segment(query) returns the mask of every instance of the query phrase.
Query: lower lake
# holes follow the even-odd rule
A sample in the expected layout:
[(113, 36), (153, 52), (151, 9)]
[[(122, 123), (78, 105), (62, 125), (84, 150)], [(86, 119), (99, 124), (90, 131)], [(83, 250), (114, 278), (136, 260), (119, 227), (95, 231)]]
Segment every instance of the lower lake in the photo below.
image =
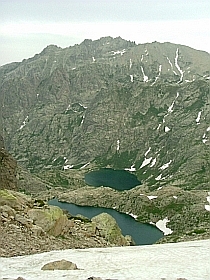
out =
[(95, 216), (101, 213), (107, 213), (111, 215), (116, 221), (121, 229), (123, 235), (130, 235), (133, 239), (136, 245), (146, 245), (153, 244), (163, 237), (163, 232), (153, 225), (141, 223), (137, 221), (131, 216), (117, 211), (113, 209), (100, 207), (83, 206), (79, 206), (71, 203), (60, 202), (56, 199), (52, 199), (47, 203), (51, 205), (57, 206), (68, 211), (71, 215), (76, 216), (78, 213), (90, 219)]
[(128, 171), (122, 170), (116, 170), (109, 168), (105, 168), (103, 169), (92, 171), (90, 172), (85, 175), (85, 183), (92, 186), (99, 187), (99, 186), (110, 187), (119, 190), (128, 190), (135, 187), (136, 186), (141, 184), (141, 183), (134, 174), (129, 173)]

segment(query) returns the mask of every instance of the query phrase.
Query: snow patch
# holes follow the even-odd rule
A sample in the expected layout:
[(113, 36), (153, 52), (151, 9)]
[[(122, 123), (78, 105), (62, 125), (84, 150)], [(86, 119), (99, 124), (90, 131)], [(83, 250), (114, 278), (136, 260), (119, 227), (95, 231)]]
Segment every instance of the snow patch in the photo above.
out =
[(150, 166), (151, 167), (153, 167), (154, 166), (156, 162), (156, 158), (154, 159), (153, 160)]
[(166, 126), (165, 126), (164, 130), (166, 131), (164, 132), (169, 132), (170, 130), (170, 128)]
[(27, 116), (23, 122), (23, 123), (18, 130), (22, 130), (23, 128), (24, 127), (25, 127), (27, 120), (28, 122), (28, 117), (30, 116)]
[(132, 60), (130, 58), (130, 63), (129, 67), (131, 70), (132, 64)]
[(167, 218), (162, 219), (164, 220), (160, 220), (156, 223), (156, 227), (158, 227), (164, 234), (165, 235), (173, 234), (172, 233), (173, 231), (169, 228), (166, 227), (166, 224), (171, 221), (166, 217)]
[(172, 70), (173, 68), (173, 66), (169, 58), (167, 56), (167, 59), (171, 67)]
[(80, 103), (78, 104), (85, 109), (87, 109), (87, 106), (84, 105)]
[(129, 215), (135, 219), (139, 216), (132, 213), (126, 212), (127, 215)]
[(131, 172), (137, 171), (136, 170), (135, 166), (134, 168), (135, 164), (134, 163), (130, 168), (127, 168), (123, 169)]
[(155, 199), (159, 196), (148, 196), (147, 195), (148, 199), (153, 200), (151, 199)]
[(144, 82), (148, 82), (148, 76), (145, 75), (143, 67), (141, 65), (141, 69), (143, 76), (143, 78)]
[(150, 152), (151, 148), (150, 146), (149, 149), (145, 152), (144, 156), (145, 154), (145, 158), (149, 152)]
[(208, 192), (208, 196), (206, 197), (207, 201), (209, 204), (209, 205), (205, 205), (205, 210), (210, 211), (210, 196), (210, 192)]
[(161, 174), (155, 178), (156, 181), (161, 180), (162, 174)]
[(177, 199), (177, 196), (173, 196), (174, 199)]
[(93, 56), (92, 59), (94, 63), (96, 60)]
[(155, 79), (155, 80), (151, 85), (151, 86), (154, 85), (160, 76), (162, 67), (162, 65), (159, 65), (159, 71), (158, 75)]
[(197, 118), (196, 119), (196, 123), (199, 124), (200, 124), (200, 120), (202, 111), (201, 110), (198, 114)]
[(159, 130), (161, 126), (161, 124), (159, 124), (157, 128), (157, 130)]
[(120, 147), (120, 140), (117, 140), (117, 151), (119, 151)]
[(172, 161), (171, 159), (169, 162), (163, 165), (158, 169), (163, 170), (167, 168), (168, 168)]
[(89, 162), (87, 163), (81, 167), (79, 168), (82, 169), (89, 165), (91, 163)]
[(84, 123), (85, 115), (83, 115), (82, 118), (80, 125), (82, 125)]
[[(133, 279), (137, 280), (142, 279), (162, 279), (173, 280), (177, 279), (200, 280), (205, 280), (209, 279), (210, 272), (209, 265), (209, 260), (210, 240), (200, 240), (198, 241), (193, 241), (173, 243), (138, 246), (129, 246), (102, 248), (73, 249), (52, 251), (39, 254), (35, 254), (8, 258), (0, 257), (1, 271), (0, 279), (16, 279), (20, 276), (25, 279), (30, 280), (44, 279), (51, 280), (71, 279), (78, 280), (93, 279), (92, 275), (104, 279), (119, 279), (117, 280)], [(63, 271), (59, 270), (49, 271), (44, 271), (40, 269), (44, 264), (61, 259), (69, 260), (76, 264), (79, 270), (69, 270)]]
[(130, 75), (130, 79), (132, 83), (134, 80), (133, 75)]
[(152, 158), (151, 156), (149, 159), (145, 158), (142, 164), (141, 163), (140, 169), (147, 165), (151, 162)]
[(184, 70), (183, 72), (178, 64), (179, 49), (177, 47), (175, 61), (175, 65), (178, 70), (180, 74), (180, 79), (178, 83), (181, 83), (183, 80)]
[(121, 50), (115, 51), (111, 51), (112, 55), (120, 54), (123, 55), (126, 51), (124, 48), (123, 50), (119, 51)]
[(62, 168), (65, 170), (66, 170), (70, 169), (74, 167), (74, 165), (66, 165)]

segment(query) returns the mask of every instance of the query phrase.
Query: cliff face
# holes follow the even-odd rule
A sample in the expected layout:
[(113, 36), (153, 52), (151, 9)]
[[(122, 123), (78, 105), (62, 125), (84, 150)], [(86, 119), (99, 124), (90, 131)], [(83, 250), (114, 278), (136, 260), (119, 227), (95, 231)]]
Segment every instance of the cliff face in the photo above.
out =
[(15, 159), (5, 150), (3, 140), (3, 138), (0, 134), (0, 189), (4, 189), (17, 190), (17, 177), (16, 179), (17, 171), (17, 164)]
[(187, 189), (204, 189), (209, 188), (210, 171), (209, 150), (210, 116), (209, 112), (210, 96), (209, 89), (210, 57), (209, 53), (195, 50), (186, 46), (156, 42), (140, 45), (118, 38), (105, 37), (95, 41), (86, 40), (79, 45), (63, 49), (53, 46), (49, 46), (32, 58), (18, 63), (14, 63), (0, 67), (0, 78), (2, 113), (2, 123), (4, 128), (5, 142), (7, 148), (24, 167), (33, 172), (38, 173), (48, 170), (66, 170), (70, 168), (78, 168), (89, 163), (98, 167), (104, 167), (108, 166), (121, 169), (133, 167), (140, 181), (147, 184), (154, 189), (166, 184), (170, 184)]

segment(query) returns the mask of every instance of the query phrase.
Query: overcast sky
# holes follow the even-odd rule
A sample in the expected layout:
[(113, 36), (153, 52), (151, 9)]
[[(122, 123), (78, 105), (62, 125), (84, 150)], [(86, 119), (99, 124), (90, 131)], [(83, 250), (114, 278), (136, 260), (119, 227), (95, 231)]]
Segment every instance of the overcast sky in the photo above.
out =
[(85, 39), (99, 39), (100, 37), (109, 36), (115, 37), (120, 36), (124, 39), (134, 41), (137, 43), (143, 43), (156, 41), (161, 42), (169, 42), (187, 45), (196, 49), (203, 50), (210, 52), (210, 0), (0, 0), (0, 65), (15, 61), (21, 61), (22, 59), (31, 57), (40, 52), (48, 45), (53, 44), (63, 47), (81, 43)]

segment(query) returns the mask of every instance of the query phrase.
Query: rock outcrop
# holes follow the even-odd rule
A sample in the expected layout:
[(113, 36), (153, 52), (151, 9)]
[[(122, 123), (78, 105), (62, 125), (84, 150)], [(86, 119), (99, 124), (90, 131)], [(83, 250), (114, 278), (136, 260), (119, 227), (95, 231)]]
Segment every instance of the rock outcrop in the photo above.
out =
[(78, 269), (76, 264), (73, 263), (69, 261), (62, 259), (64, 260), (54, 261), (46, 264), (40, 269), (43, 270), (76, 270)]
[(54, 236), (58, 236), (62, 234), (69, 229), (69, 222), (67, 217), (59, 207), (53, 206), (48, 206), (47, 208), (41, 209), (29, 209), (28, 214), (29, 218), (33, 221), (33, 225), (34, 224), (41, 228), (46, 232)]
[(119, 234), (120, 238), (108, 238), (101, 234), (95, 223), (87, 219), (83, 219), (79, 217), (67, 216), (59, 207), (47, 205), (45, 202), (36, 200), (24, 194), (8, 190), (0, 190), (0, 256), (13, 256), (30, 254), (54, 250), (78, 248), (103, 247), (129, 245), (122, 242), (123, 236)]
[(123, 236), (119, 227), (115, 219), (110, 215), (106, 213), (102, 213), (96, 216), (91, 219), (94, 224), (95, 222), (96, 227), (99, 231), (100, 235), (104, 237), (109, 243), (115, 243), (119, 245), (120, 246), (130, 245), (129, 239)]
[(3, 140), (3, 139), (0, 134), (0, 189), (4, 189), (17, 190), (17, 176), (16, 178), (17, 172), (17, 163), (15, 159), (10, 155), (4, 147)]

